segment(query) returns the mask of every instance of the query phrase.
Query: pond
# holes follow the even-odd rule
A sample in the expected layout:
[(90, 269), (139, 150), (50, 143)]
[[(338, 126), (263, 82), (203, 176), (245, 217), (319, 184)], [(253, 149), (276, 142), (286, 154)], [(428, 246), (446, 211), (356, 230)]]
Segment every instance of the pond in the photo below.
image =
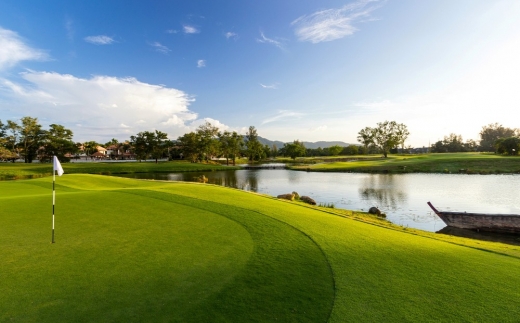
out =
[(163, 173), (127, 174), (119, 176), (143, 179), (182, 181), (194, 181), (197, 176), (205, 175), (208, 179), (208, 183), (237, 188), (275, 196), (295, 191), (302, 195), (310, 196), (319, 204), (333, 204), (337, 208), (366, 211), (372, 206), (376, 206), (387, 215), (387, 219), (396, 224), (436, 232), (446, 226), (432, 211), (426, 204), (429, 200), (437, 209), (445, 211), (460, 211), (484, 213), (507, 213), (520, 214), (520, 175), (473, 175), (451, 174), (372, 174), (350, 173), (325, 173), (294, 171), (283, 169), (269, 169), (245, 170), (192, 173), (177, 173), (167, 174)]

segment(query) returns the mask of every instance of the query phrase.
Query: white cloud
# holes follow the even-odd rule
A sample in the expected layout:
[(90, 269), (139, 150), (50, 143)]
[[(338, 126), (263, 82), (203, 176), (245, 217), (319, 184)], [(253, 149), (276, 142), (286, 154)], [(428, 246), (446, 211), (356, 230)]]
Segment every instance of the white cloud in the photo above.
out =
[(276, 41), (278, 40), (271, 39), (265, 36), (263, 32), (260, 32), (261, 38), (262, 39), (258, 39), (257, 37), (257, 42), (269, 44), (271, 44), (283, 50), (285, 49), (284, 46), (284, 44), (280, 41)]
[(226, 131), (231, 129), (230, 127), (222, 123), (218, 120), (210, 118), (201, 118), (203, 119), (198, 119), (191, 122), (188, 126), (188, 131), (196, 131), (198, 127), (206, 123), (207, 122), (211, 123), (212, 126), (216, 127), (221, 131)]
[(338, 9), (329, 9), (316, 12), (310, 15), (301, 16), (290, 24), (295, 26), (295, 34), (300, 41), (308, 41), (314, 43), (336, 40), (352, 34), (358, 30), (354, 25), (359, 22), (370, 21), (374, 20), (371, 16), (371, 12), (380, 7), (376, 5), (368, 6), (371, 2), (377, 2), (377, 0), (362, 0), (344, 6)]
[(281, 119), (292, 118), (298, 118), (304, 115), (305, 114), (297, 112), (286, 110), (280, 110), (277, 115), (271, 117), (263, 120), (261, 124), (263, 125), (277, 121)]
[(16, 65), (17, 64), (22, 61), (29, 61), (33, 60), (40, 61), (46, 60), (50, 57), (43, 51), (38, 49), (34, 49), (25, 44), (21, 37), (15, 32), (0, 27), (0, 71)]
[(328, 129), (327, 125), (321, 125), (323, 126), (319, 126), (314, 128), (309, 129), (309, 131), (314, 132), (322, 132), (327, 130)]
[(73, 20), (67, 17), (65, 21), (65, 28), (67, 32), (67, 38), (70, 40), (68, 41), (73, 41), (75, 32), (73, 24)]
[[(20, 75), (28, 84), (18, 84), (5, 80), (0, 84), (3, 100), (0, 104), (0, 110), (6, 115), (17, 116), (21, 117), (27, 115), (39, 118), (43, 125), (45, 122), (61, 124), (71, 128), (74, 132), (76, 141), (89, 140), (107, 140), (115, 136), (121, 140), (128, 138), (128, 134), (134, 134), (141, 131), (157, 129), (168, 133), (171, 139), (183, 134), (187, 128), (187, 124), (197, 119), (197, 114), (188, 109), (193, 99), (183, 91), (158, 85), (143, 83), (133, 78), (121, 78), (106, 76), (96, 76), (86, 79), (64, 74), (28, 71)], [(81, 127), (75, 126), (81, 123)]]
[(170, 34), (174, 34), (178, 33), (178, 31), (173, 29), (168, 29), (170, 30), (166, 30), (166, 33)]
[(206, 66), (206, 64), (205, 60), (201, 60), (203, 59), (197, 61), (197, 67), (200, 68), (201, 68)]
[(195, 34), (200, 32), (196, 27), (188, 25), (183, 25), (183, 29), (184, 33), (189, 34)]
[(261, 83), (260, 82), (260, 86), (265, 89), (278, 89), (278, 85), (277, 83), (269, 85), (265, 85)]
[(150, 46), (154, 47), (155, 51), (165, 54), (168, 54), (171, 50), (167, 47), (158, 42), (152, 42), (154, 43), (150, 43)]
[(112, 44), (114, 41), (114, 39), (108, 36), (104, 35), (98, 35), (96, 36), (88, 36), (84, 38), (85, 41), (96, 45), (105, 45)]
[(236, 33), (232, 32), (227, 32), (226, 31), (225, 36), (227, 39), (233, 38), (235, 39), (239, 36)]

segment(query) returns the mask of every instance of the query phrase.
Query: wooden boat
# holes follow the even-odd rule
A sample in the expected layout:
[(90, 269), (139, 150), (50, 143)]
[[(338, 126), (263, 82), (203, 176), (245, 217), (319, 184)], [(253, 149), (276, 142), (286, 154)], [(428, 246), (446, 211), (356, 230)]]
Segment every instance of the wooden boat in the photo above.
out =
[(437, 210), (430, 202), (426, 202), (431, 208), (443, 221), (447, 226), (465, 229), (488, 231), (493, 232), (499, 232), (520, 233), (520, 215), (516, 214), (488, 214), (478, 213), (456, 212), (444, 212)]

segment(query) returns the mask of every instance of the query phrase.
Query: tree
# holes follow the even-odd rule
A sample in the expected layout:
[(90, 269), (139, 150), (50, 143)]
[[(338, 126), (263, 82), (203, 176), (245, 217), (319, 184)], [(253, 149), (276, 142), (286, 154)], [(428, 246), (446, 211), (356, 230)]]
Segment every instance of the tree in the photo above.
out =
[(118, 157), (119, 155), (121, 159), (124, 160), (124, 156), (125, 152), (131, 148), (131, 146), (130, 142), (126, 141), (125, 142), (121, 142), (117, 144)]
[(436, 153), (455, 152), (463, 152), (468, 151), (469, 147), (474, 144), (470, 141), (464, 143), (461, 135), (457, 135), (452, 132), (449, 136), (445, 136), (442, 141), (438, 141), (431, 146), (431, 151)]
[(342, 147), (338, 145), (334, 145), (330, 147), (328, 147), (329, 151), (332, 156), (337, 156), (343, 151), (343, 147)]
[(345, 155), (355, 155), (359, 154), (359, 147), (355, 145), (350, 145), (346, 147), (345, 146), (342, 153)]
[(51, 124), (49, 130), (44, 132), (42, 143), (43, 144), (41, 152), (46, 157), (57, 156), (60, 161), (65, 161), (65, 155), (68, 153), (73, 153), (77, 150), (76, 144), (72, 141), (73, 136), (73, 132), (61, 125)]
[(397, 138), (396, 139), (397, 141), (401, 146), (402, 151), (404, 152), (405, 146), (405, 142), (408, 137), (410, 134), (408, 130), (406, 125), (401, 123), (402, 124), (397, 124), (395, 128), (395, 134)]
[(399, 138), (396, 133), (397, 129), (396, 130), (397, 124), (395, 121), (384, 121), (386, 122), (381, 122), (377, 124), (377, 128), (372, 128), (372, 138), (373, 142), (382, 152), (384, 157), (387, 158), (388, 152), (389, 154), (390, 149), (394, 148), (399, 142)]
[(373, 138), (374, 133), (373, 129), (369, 127), (365, 127), (365, 128), (359, 131), (357, 139), (364, 147), (365, 153), (368, 151), (368, 147), (374, 143)]
[(207, 162), (211, 157), (219, 154), (219, 146), (218, 133), (219, 135), (218, 127), (213, 126), (208, 122), (204, 122), (206, 123), (198, 127), (197, 132), (196, 130), (199, 140), (198, 144), (200, 151), (200, 153)]
[(158, 159), (162, 157), (163, 157), (165, 151), (167, 150), (168, 146), (168, 142), (169, 142), (167, 133), (162, 132), (155, 129), (155, 133), (151, 136), (151, 155), (154, 159), (155, 157), (155, 162), (158, 163)]
[(162, 157), (167, 147), (165, 143), (167, 139), (167, 134), (157, 130), (154, 132), (146, 131), (140, 132), (135, 136), (131, 136), (131, 143), (134, 148), (136, 156), (139, 160), (146, 159), (150, 157), (154, 158), (156, 163), (158, 163), (158, 158)]
[(277, 144), (273, 144), (271, 150), (271, 157), (276, 158), (278, 155), (278, 149), (276, 145)]
[(481, 127), (483, 128), (480, 133), (480, 151), (487, 151), (492, 152), (496, 151), (496, 143), (498, 139), (503, 138), (507, 138), (515, 136), (515, 132), (520, 130), (503, 127), (501, 124), (496, 123)]
[(84, 152), (85, 152), (86, 156), (89, 156), (94, 153), (97, 152), (97, 147), (101, 145), (100, 144), (94, 141), (87, 141), (89, 142), (85, 142), (82, 144)]
[(17, 154), (12, 151), (8, 148), (9, 144), (7, 133), (7, 125), (3, 124), (3, 123), (0, 119), (0, 160), (7, 160), (11, 159), (13, 162), (17, 158)]
[(199, 145), (199, 138), (198, 134), (194, 132), (190, 132), (185, 134), (177, 139), (176, 144), (181, 152), (183, 158), (190, 160), (190, 162), (194, 163), (198, 160), (202, 160), (202, 156), (200, 156), (198, 145)]
[(30, 163), (34, 160), (37, 155), (37, 151), (40, 145), (44, 135), (44, 133), (41, 128), (41, 126), (38, 122), (37, 118), (27, 117), (22, 117), (21, 120), (21, 124), (19, 128), (20, 138), (20, 144), (24, 158), (25, 163)]
[(6, 135), (6, 147), (12, 151), (13, 152), (18, 153), (18, 150), (16, 146), (18, 143), (18, 139), (21, 128), (20, 127), (16, 122), (9, 120), (8, 120), (6, 126), (5, 124), (5, 129), (10, 131), (10, 135)]
[(510, 137), (506, 138), (499, 138), (496, 142), (496, 149), (498, 153), (503, 154), (514, 155), (518, 155), (518, 153), (520, 149), (520, 138), (516, 137)]
[(288, 143), (284, 144), (284, 155), (287, 156), (291, 157), (294, 161), (297, 157), (301, 157), (306, 155), (306, 150), (304, 144), (298, 140), (294, 140), (293, 143)]
[(236, 132), (231, 133), (227, 131), (223, 133), (219, 133), (220, 146), (224, 155), (226, 159), (226, 164), (229, 165), (229, 158), (231, 158), (234, 166), (235, 166), (236, 158), (240, 150), (243, 146), (243, 137)]
[(251, 161), (259, 160), (265, 157), (265, 153), (264, 148), (260, 142), (259, 143), (257, 131), (254, 126), (250, 126), (248, 131), (246, 134), (246, 153), (250, 162)]
[(6, 125), (4, 125), (4, 124), (0, 119), (0, 138), (5, 138), (6, 136)]

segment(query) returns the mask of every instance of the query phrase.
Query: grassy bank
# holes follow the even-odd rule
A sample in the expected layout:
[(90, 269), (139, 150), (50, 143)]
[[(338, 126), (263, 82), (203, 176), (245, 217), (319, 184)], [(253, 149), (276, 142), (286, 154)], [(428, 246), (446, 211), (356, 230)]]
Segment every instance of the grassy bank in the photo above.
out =
[[(352, 172), (375, 173), (455, 173), (478, 174), (491, 174), (520, 173), (520, 157), (516, 156), (504, 156), (492, 154), (470, 153), (448, 153), (444, 154), (402, 155), (391, 155), (387, 158), (373, 158), (366, 159), (367, 157), (345, 161), (326, 160), (316, 164), (311, 158), (311, 164), (291, 166), (290, 168), (294, 170), (299, 170), (325, 172)], [(301, 159), (304, 164), (306, 159)]]
[(1, 236), (0, 322), (50, 322), (63, 321), (86, 322), (276, 322), (406, 322), (515, 322), (520, 316), (520, 247), (463, 239), (392, 226), (382, 221), (349, 211), (322, 209), (237, 190), (202, 184), (143, 181), (94, 175), (67, 175), (57, 178), (56, 217), (56, 243), (51, 245), (51, 178), (0, 182)]
[[(215, 164), (193, 163), (182, 161), (172, 161), (170, 162), (160, 162), (156, 164), (155, 162), (104, 162), (72, 163), (63, 163), (62, 165), (66, 174), (102, 174), (106, 175), (115, 174), (158, 172), (188, 172), (226, 170), (233, 169), (239, 167), (225, 166)], [(48, 163), (44, 164), (0, 163), (0, 179), (38, 178), (52, 175), (52, 164)]]

